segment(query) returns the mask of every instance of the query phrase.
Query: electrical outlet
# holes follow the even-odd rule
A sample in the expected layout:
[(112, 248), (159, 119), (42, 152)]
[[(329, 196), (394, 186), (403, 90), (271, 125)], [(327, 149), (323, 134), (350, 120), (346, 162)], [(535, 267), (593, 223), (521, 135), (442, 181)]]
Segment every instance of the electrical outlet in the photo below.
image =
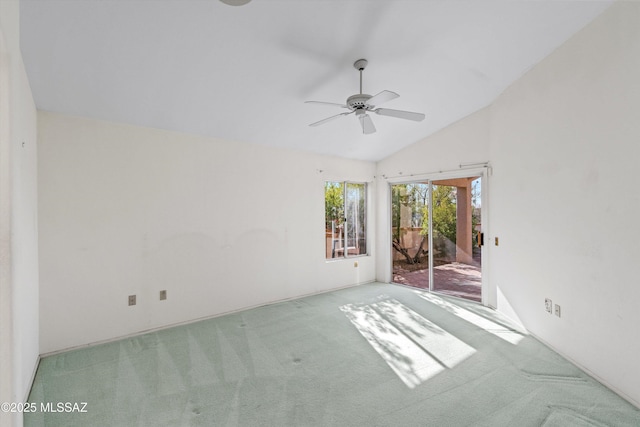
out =
[(548, 298), (545, 298), (545, 307), (546, 311), (550, 314), (552, 314), (553, 307), (552, 300)]
[(165, 290), (161, 290), (159, 294), (159, 299), (162, 300), (166, 300), (167, 298), (167, 291)]
[(557, 317), (561, 317), (561, 309), (560, 305), (556, 304), (555, 305), (555, 314)]
[(357, 269), (358, 265), (358, 262), (356, 262), (358, 261), (354, 262), (354, 267), (356, 267)]
[(131, 306), (136, 305), (136, 295), (129, 295), (128, 298), (128, 305)]

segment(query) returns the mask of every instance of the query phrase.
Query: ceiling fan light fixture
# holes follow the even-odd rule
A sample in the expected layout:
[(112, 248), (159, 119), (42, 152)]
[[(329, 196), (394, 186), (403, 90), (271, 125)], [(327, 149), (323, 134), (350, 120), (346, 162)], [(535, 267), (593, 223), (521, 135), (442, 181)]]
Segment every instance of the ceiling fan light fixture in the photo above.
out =
[(241, 6), (246, 4), (250, 2), (252, 0), (219, 0), (223, 3), (232, 6)]

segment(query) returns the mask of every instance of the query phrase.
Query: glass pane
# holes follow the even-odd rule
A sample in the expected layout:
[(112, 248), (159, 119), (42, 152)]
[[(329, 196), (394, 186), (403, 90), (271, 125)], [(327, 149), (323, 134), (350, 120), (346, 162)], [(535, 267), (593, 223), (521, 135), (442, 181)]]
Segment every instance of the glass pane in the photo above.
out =
[(476, 239), (481, 227), (480, 220), (481, 198), (480, 192), (481, 182), (479, 177), (470, 177), (450, 180), (434, 181), (432, 189), (433, 193), (432, 223), (433, 235), (433, 286), (431, 290), (476, 301), (481, 301), (481, 271), (480, 248)]
[(393, 277), (393, 282), (429, 289), (428, 230), (428, 184), (416, 182), (416, 183), (392, 185), (392, 219)]
[(346, 183), (345, 224), (345, 245), (347, 255), (362, 255), (367, 253), (366, 240), (366, 185), (362, 183)]
[(344, 256), (344, 241), (343, 224), (345, 215), (344, 212), (344, 184), (341, 182), (325, 182), (325, 223), (326, 257), (328, 259)]
[(433, 210), (432, 214), (433, 224), (433, 248), (434, 266), (455, 262), (456, 258), (457, 204), (457, 187), (449, 185), (437, 185), (434, 181), (433, 190)]

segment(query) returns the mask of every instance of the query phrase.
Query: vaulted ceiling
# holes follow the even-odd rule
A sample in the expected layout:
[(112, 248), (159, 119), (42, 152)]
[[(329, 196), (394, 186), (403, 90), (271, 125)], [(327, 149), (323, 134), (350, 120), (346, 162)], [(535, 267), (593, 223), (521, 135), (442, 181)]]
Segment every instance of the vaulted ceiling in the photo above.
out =
[[(238, 8), (213, 0), (21, 0), (21, 48), (37, 107), (43, 110), (221, 138), (367, 160), (379, 160), (490, 104), (505, 88), (609, 6), (611, 1), (509, 0), (426, 1), (410, 0), (255, 0)], [(316, 128), (307, 125), (343, 111), (337, 107), (304, 104), (305, 99), (344, 103), (347, 97), (358, 92), (359, 76), (352, 63), (361, 57), (370, 61), (364, 73), (364, 92), (373, 95), (386, 89), (401, 95), (384, 107), (426, 113), (426, 120), (418, 122), (373, 115), (377, 133), (364, 136), (355, 116), (345, 116)]]

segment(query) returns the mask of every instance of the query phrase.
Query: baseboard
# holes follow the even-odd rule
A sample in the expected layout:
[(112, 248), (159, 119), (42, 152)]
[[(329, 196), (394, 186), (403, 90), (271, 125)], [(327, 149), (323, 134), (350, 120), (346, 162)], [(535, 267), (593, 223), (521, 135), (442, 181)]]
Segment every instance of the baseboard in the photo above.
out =
[(32, 372), (29, 383), (28, 382), (28, 387), (26, 391), (26, 395), (24, 397), (23, 402), (27, 402), (31, 392), (35, 379), (39, 366), (41, 360), (41, 356), (39, 354), (37, 358)]
[(609, 382), (581, 364), (577, 362), (572, 358), (564, 353), (560, 351), (550, 344), (543, 339), (527, 330), (530, 336), (531, 336), (545, 345), (577, 367), (583, 371), (588, 375), (601, 384), (605, 387), (612, 391), (625, 400), (640, 410), (640, 403), (613, 385), (609, 383)]

